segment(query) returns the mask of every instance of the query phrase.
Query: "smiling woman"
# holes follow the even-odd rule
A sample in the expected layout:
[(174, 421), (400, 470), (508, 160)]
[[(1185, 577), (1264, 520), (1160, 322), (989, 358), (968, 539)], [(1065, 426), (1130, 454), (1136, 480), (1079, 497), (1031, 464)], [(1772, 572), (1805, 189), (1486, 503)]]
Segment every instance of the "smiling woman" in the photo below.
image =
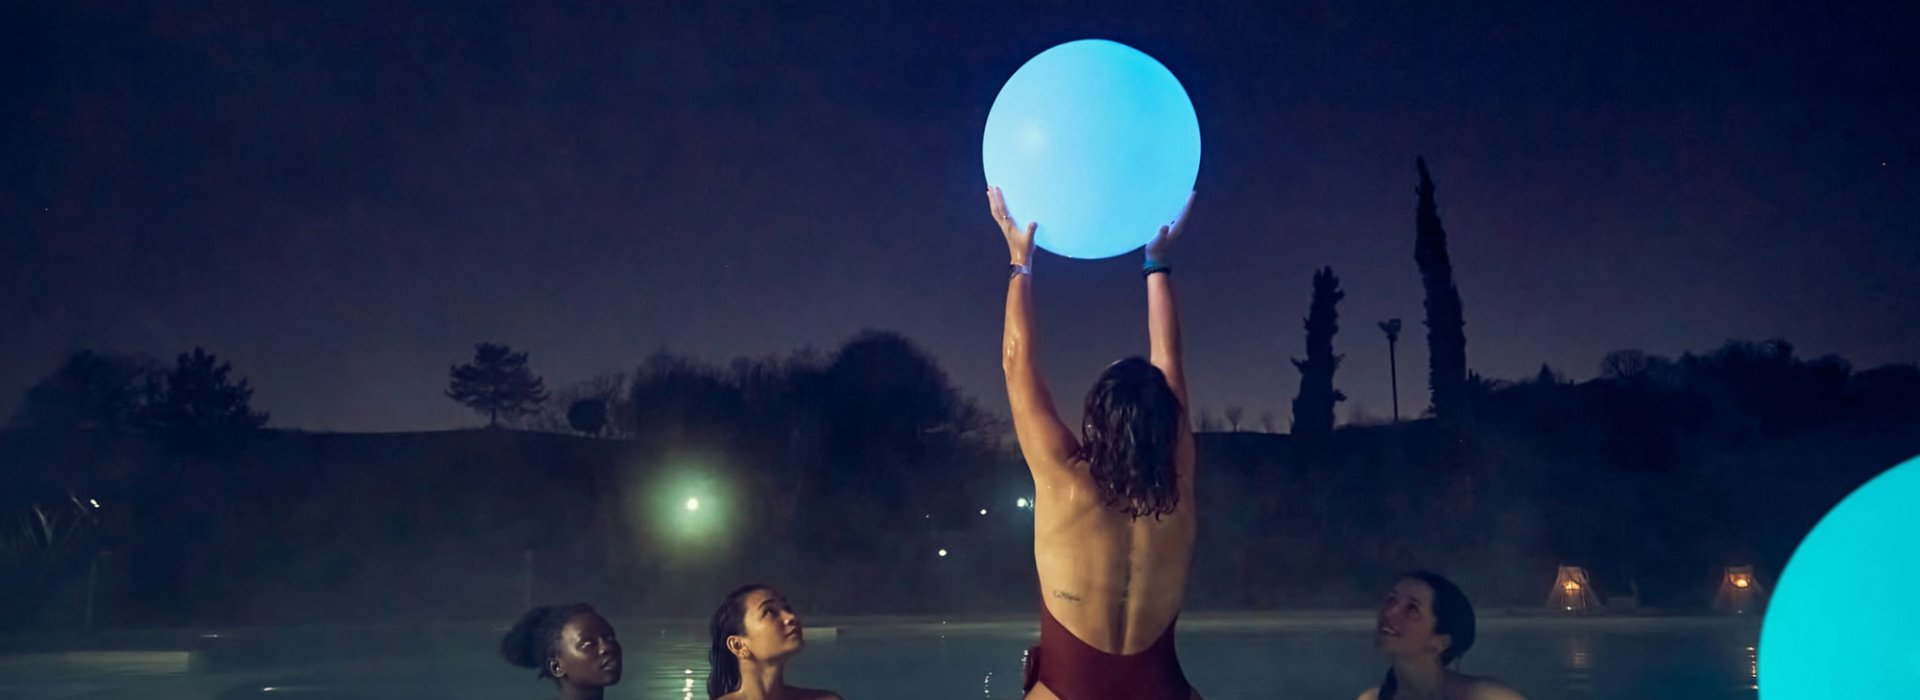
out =
[(1405, 700), (1435, 698), (1446, 700), (1523, 700), (1521, 695), (1497, 680), (1460, 673), (1454, 665), (1474, 644), (1477, 634), (1477, 619), (1468, 596), (1449, 580), (1433, 572), (1417, 571), (1400, 576), (1381, 604), (1375, 632), (1375, 647), (1393, 662), (1380, 687), (1362, 693), (1359, 700)]

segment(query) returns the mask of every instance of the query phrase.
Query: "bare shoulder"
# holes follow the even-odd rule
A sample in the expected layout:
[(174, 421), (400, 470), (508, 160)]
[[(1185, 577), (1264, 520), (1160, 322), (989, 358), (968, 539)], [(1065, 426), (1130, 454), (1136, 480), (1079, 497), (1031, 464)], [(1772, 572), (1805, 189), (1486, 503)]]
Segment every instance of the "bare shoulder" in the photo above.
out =
[(1512, 687), (1496, 679), (1489, 677), (1471, 677), (1463, 694), (1467, 700), (1525, 700), (1525, 697)]
[(1379, 688), (1375, 687), (1376, 688), (1370, 688), (1359, 695), (1358, 700), (1377, 700)]

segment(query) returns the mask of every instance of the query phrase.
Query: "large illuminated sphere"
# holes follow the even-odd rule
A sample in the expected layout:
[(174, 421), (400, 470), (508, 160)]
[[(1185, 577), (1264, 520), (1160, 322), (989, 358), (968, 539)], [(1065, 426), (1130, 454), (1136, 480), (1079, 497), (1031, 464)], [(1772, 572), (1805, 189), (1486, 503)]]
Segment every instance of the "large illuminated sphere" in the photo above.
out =
[(1082, 40), (1056, 46), (1027, 61), (1005, 84), (990, 110), (983, 137), (983, 162), (988, 185), (1001, 188), (1009, 210), (1020, 225), (1037, 222), (1036, 245), (1063, 256), (1086, 259), (1113, 257), (1141, 247), (1177, 216), (1192, 191), (1200, 162), (1200, 136), (1197, 116), (1185, 90), (1169, 70), (1148, 55), (1121, 44), (1103, 40)]
[(1920, 688), (1920, 634), (1915, 628), (1916, 584), (1920, 579), (1920, 482), (1920, 457), (1882, 474), (1852, 493), (1821, 519), (1795, 551), (1778, 582), (1763, 622), (1757, 660), (1760, 700), (1796, 700), (1817, 698), (1888, 697), (1887, 690)]

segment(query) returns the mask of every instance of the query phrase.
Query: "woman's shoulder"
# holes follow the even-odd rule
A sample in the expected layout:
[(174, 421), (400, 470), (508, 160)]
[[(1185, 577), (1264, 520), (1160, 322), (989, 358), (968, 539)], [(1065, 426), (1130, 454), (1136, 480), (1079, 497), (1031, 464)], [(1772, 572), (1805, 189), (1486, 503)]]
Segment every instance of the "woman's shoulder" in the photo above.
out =
[(1493, 677), (1456, 674), (1451, 679), (1449, 696), (1462, 700), (1525, 700), (1525, 697), (1512, 687)]
[[(841, 696), (834, 692), (826, 690), (802, 688), (789, 686), (786, 688), (792, 695), (800, 700), (844, 700)], [(741, 690), (723, 696), (718, 700), (732, 700), (744, 696)]]
[(1374, 687), (1366, 690), (1359, 695), (1358, 700), (1378, 700), (1379, 687)]

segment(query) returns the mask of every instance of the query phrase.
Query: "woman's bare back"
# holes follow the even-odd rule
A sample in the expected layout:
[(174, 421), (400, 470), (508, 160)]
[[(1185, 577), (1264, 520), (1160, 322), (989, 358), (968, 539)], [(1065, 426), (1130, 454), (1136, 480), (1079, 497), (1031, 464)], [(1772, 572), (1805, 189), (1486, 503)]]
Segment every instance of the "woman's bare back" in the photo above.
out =
[(1135, 654), (1151, 646), (1177, 617), (1183, 604), (1196, 530), (1191, 483), (1192, 449), (1184, 444), (1175, 459), (1183, 491), (1175, 511), (1159, 518), (1148, 516), (1136, 519), (1104, 505), (1084, 463), (1053, 471), (1054, 477), (1039, 483), (1034, 513), (1036, 566), (1044, 604), (1060, 624), (1086, 644), (1109, 654)]

